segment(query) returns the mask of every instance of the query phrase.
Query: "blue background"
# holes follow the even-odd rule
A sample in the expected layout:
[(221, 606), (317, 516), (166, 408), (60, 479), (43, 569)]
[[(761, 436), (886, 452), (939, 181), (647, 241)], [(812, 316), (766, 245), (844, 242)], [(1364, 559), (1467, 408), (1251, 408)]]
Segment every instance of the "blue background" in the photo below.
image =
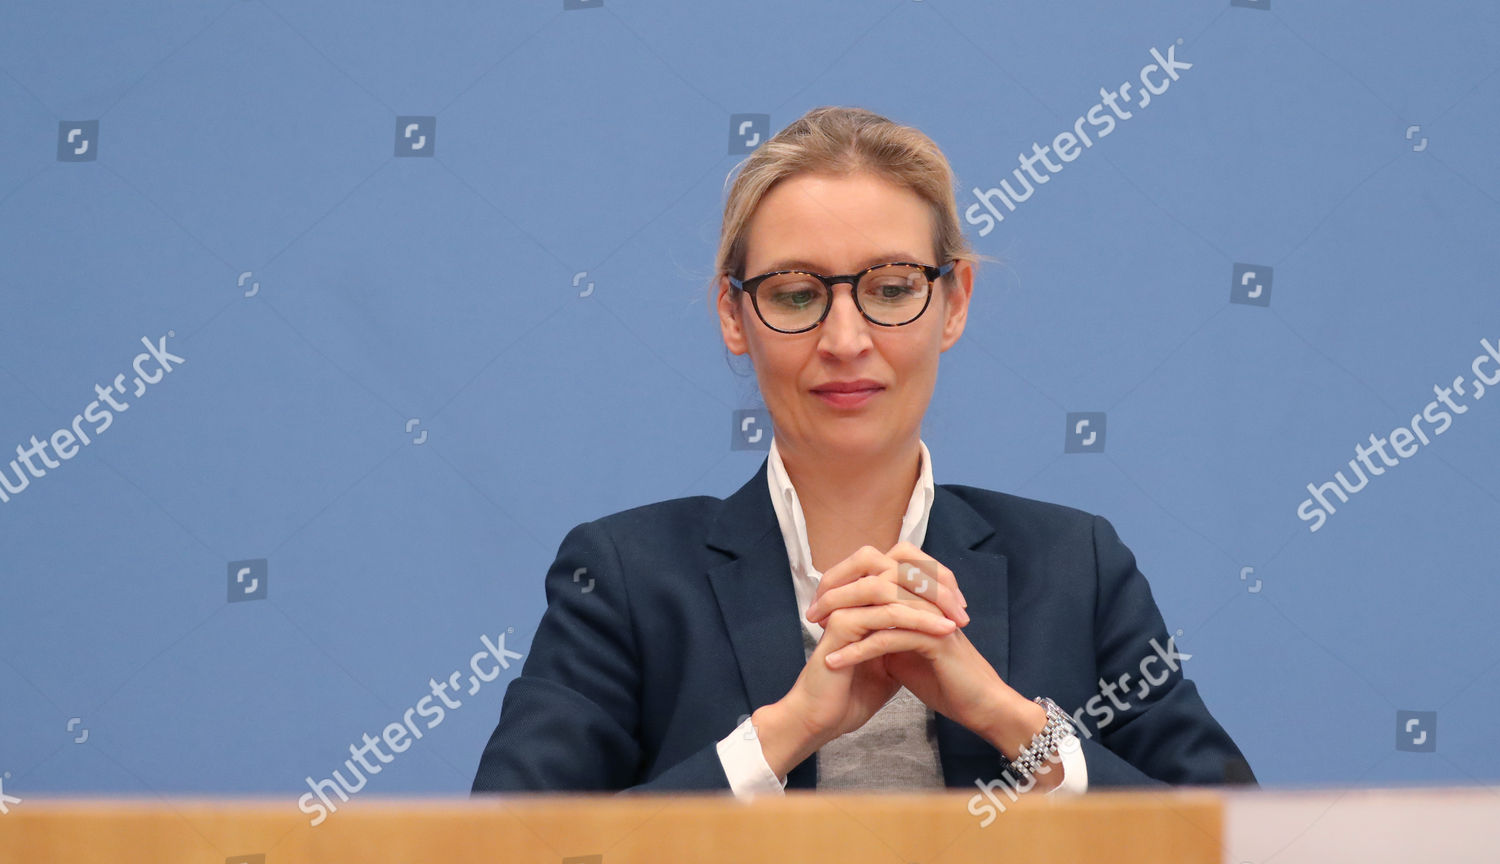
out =
[[(924, 430), (938, 483), (971, 483), (1103, 513), (1135, 552), (1207, 702), (1268, 786), (1464, 783), (1499, 780), (1500, 640), (1496, 640), (1500, 398), (1474, 401), (1443, 435), (1369, 484), (1315, 532), (1295, 514), (1310, 482), (1328, 482), (1367, 437), (1403, 425), (1500, 336), (1494, 253), (1500, 230), (1500, 6), (1452, 2), (993, 3), (970, 0), (722, 3), (357, 3), (224, 0), (212, 3), (5, 3), (0, 22), (0, 456), (66, 426), (152, 339), (185, 359), (73, 457), (0, 506), (0, 766), (9, 795), (255, 793), (295, 798), (452, 671), (465, 668), (485, 633), (524, 653), (544, 606), (543, 577), (567, 528), (622, 508), (686, 494), (729, 495), (756, 471), (765, 453), (730, 447), (734, 411), (761, 405), (747, 360), (728, 359), (707, 296), (736, 114), (767, 114), (772, 132), (818, 104), (861, 105), (926, 131), (953, 161), (961, 211), (1075, 119), (1171, 45), (1191, 70), (1060, 172), (975, 244), (984, 255), (966, 334), (945, 357)], [(466, 793), (515, 664), (372, 779), (364, 794)], [(1104, 452), (1064, 453), (1067, 413), (1105, 412)], [(1398, 750), (1397, 711), (1436, 711), (1435, 753)], [(1274, 269), (1269, 306), (1230, 303), (1235, 264)], [(226, 603), (230, 562), (265, 560), (264, 598)], [(91, 161), (58, 161), (62, 128), (96, 119)], [(396, 157), (404, 116), (436, 117), (422, 154)]]

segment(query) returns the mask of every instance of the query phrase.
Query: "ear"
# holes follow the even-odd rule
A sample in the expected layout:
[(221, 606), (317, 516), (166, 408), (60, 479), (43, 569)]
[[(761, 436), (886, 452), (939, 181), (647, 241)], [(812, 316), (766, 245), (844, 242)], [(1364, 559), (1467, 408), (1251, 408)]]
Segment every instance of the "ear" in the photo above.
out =
[(743, 313), (743, 292), (739, 293), (740, 299), (736, 304), (727, 276), (721, 275), (718, 284), (717, 306), (723, 340), (732, 354), (741, 355), (748, 353), (748, 341), (742, 325), (745, 319)]
[(945, 351), (955, 344), (964, 330), (974, 279), (974, 269), (971, 262), (960, 260), (955, 266), (946, 279), (951, 280), (951, 284), (940, 289), (944, 300), (944, 320), (940, 351)]

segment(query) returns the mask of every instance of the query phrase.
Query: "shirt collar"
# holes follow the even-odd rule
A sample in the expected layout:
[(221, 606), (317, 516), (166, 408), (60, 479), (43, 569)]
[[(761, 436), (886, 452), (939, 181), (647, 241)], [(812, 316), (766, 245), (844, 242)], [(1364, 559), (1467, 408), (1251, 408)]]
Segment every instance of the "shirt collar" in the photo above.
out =
[[(813, 569), (805, 519), (799, 498), (788, 477), (773, 434), (768, 459), (768, 487), (795, 580), (815, 585), (821, 575)], [(932, 503), (935, 495), (930, 452), (925, 443), (919, 439), (921, 462), (920, 472), (903, 517), (899, 538), (921, 548), (924, 542)]]

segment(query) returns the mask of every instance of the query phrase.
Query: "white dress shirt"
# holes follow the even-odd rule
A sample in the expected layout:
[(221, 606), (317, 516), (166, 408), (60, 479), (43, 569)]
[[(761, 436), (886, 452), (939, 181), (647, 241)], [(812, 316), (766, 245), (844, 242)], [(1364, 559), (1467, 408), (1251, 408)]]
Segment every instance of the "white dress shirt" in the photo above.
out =
[[(768, 460), (768, 489), (788, 553), (800, 622), (817, 642), (824, 632), (821, 625), (808, 621), (805, 614), (814, 597), (822, 574), (813, 568), (804, 514), (798, 497), (787, 475), (773, 435)], [(732, 790), (737, 798), (748, 798), (758, 794), (783, 794), (788, 780), (777, 777), (766, 761), (751, 720), (748, 715), (737, 728), (717, 743), (717, 750)], [(932, 503), (935, 495), (930, 453), (924, 442), (919, 442), (921, 457), (920, 473), (903, 519), (899, 537), (920, 548), (924, 542)], [(1065, 739), (1059, 750), (1064, 777), (1060, 785), (1046, 794), (1057, 791), (1082, 792), (1087, 789), (1087, 771), (1083, 752), (1076, 742)]]

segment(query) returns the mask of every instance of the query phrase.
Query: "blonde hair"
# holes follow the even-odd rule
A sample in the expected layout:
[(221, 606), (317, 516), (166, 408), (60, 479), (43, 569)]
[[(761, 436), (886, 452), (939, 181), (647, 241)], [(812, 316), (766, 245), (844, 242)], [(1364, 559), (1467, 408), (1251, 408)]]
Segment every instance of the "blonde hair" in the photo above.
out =
[[(893, 122), (884, 116), (856, 107), (826, 106), (812, 109), (763, 143), (742, 163), (727, 196), (712, 285), (715, 292), (723, 275), (746, 277), (753, 275), (740, 272), (745, 265), (748, 224), (758, 204), (776, 183), (796, 174), (817, 173), (844, 175), (865, 171), (912, 191), (931, 207), (936, 262), (921, 262), (940, 265), (957, 258), (975, 264), (984, 257), (973, 250), (959, 225), (953, 170), (935, 142), (918, 129)], [(740, 290), (730, 286), (731, 297), (738, 308)], [(951, 272), (945, 279), (950, 286), (957, 285)]]

